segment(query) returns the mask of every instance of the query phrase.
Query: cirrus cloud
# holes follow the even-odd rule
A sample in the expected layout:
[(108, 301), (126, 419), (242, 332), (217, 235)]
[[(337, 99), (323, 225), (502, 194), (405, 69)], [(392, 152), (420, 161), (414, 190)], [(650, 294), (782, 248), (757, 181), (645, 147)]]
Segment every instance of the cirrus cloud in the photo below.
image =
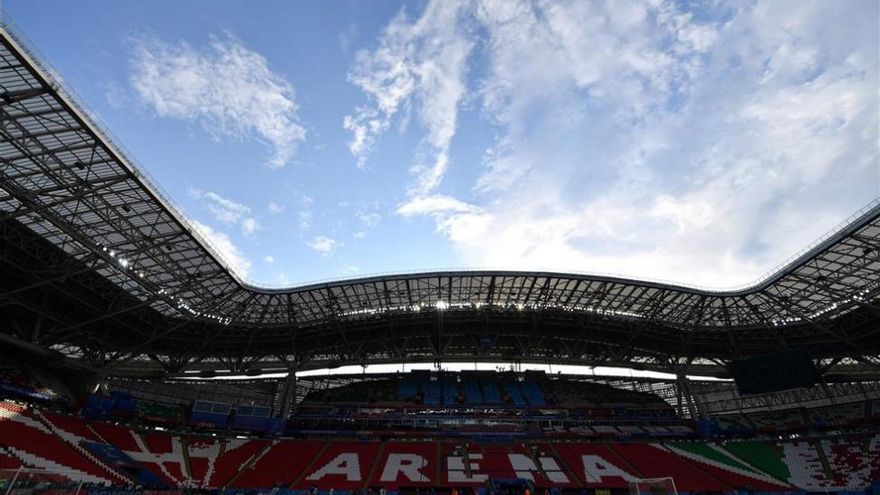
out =
[(306, 243), (313, 250), (326, 257), (332, 256), (333, 254), (342, 244), (336, 240), (325, 236), (315, 236), (314, 238)]
[(140, 101), (161, 117), (169, 117), (198, 123), (216, 138), (256, 139), (269, 145), (273, 151), (266, 164), (278, 169), (290, 162), (298, 146), (305, 140), (306, 132), (299, 118), (294, 87), (282, 76), (271, 70), (264, 56), (247, 48), (236, 38), (230, 35), (212, 36), (205, 47), (198, 49), (185, 42), (170, 43), (154, 38), (144, 37), (135, 39), (132, 61), (131, 83)]
[[(876, 3), (810, 1), (695, 5), (664, 0), (606, 2), (521, 0), (429, 2), (420, 16), (410, 19), (401, 15), (390, 22), (374, 51), (367, 52), (353, 68), (354, 81), (372, 102), (360, 127), (352, 126), (355, 156), (371, 147), (403, 109), (420, 106), (424, 94), (455, 103), (433, 108), (442, 115), (427, 123), (423, 141), (443, 144), (433, 156), (438, 167), (419, 168), (396, 213), (403, 218), (428, 217), (468, 265), (606, 272), (720, 287), (744, 284), (803, 247), (880, 193), (880, 154), (877, 146), (880, 73)], [(456, 152), (451, 145), (464, 101), (473, 101), (482, 121), (493, 131), (469, 190), (441, 189), (441, 181)], [(446, 81), (427, 84), (416, 75), (421, 62), (451, 46), (462, 47), (452, 69), (437, 75)], [(477, 77), (462, 77), (470, 63), (481, 68)], [(415, 151), (416, 164), (425, 151)]]
[(246, 279), (249, 275), (252, 266), (252, 262), (245, 255), (234, 243), (228, 235), (207, 225), (194, 220), (190, 220), (191, 224), (196, 230), (208, 243), (232, 271), (242, 278)]

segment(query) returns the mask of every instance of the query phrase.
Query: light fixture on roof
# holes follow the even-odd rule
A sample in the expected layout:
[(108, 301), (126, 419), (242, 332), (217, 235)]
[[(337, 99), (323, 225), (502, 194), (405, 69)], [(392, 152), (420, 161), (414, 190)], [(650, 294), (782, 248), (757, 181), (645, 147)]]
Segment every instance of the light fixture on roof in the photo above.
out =
[(441, 311), (445, 310), (449, 308), (449, 304), (445, 301), (441, 300), (438, 300), (435, 305), (436, 308)]

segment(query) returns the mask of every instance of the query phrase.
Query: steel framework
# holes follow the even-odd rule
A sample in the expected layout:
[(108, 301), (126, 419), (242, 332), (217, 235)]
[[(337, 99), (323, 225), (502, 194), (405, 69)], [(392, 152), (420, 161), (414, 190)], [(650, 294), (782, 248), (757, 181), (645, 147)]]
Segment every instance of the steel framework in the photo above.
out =
[(578, 363), (622, 363), (675, 368), (688, 363), (722, 363), (735, 358), (794, 348), (805, 349), (818, 359), (854, 358), (866, 366), (877, 366), (880, 349), (880, 203), (871, 204), (839, 231), (753, 287), (723, 292), (622, 278), (558, 273), (479, 271), (406, 274), (338, 281), (285, 289), (259, 288), (236, 277), (190, 224), (113, 143), (69, 93), (7, 27), (0, 30), (0, 286), (0, 337), (6, 343), (54, 350), (113, 374), (179, 373), (189, 369), (226, 370), (295, 369), (352, 363), (455, 360), (479, 361), (520, 360)]

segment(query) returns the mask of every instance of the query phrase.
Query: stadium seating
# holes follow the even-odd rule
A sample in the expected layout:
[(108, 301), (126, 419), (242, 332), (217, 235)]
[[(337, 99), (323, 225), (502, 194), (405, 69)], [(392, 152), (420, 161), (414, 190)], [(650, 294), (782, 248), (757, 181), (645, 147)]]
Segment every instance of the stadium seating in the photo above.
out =
[(4, 450), (0, 450), (0, 469), (7, 470), (13, 470), (17, 469), (22, 466), (22, 463), (17, 459), (8, 454)]
[(378, 404), (391, 407), (422, 406), (440, 406), (449, 411), (460, 407), (482, 406), (496, 411), (507, 409), (518, 411), (532, 407), (544, 407), (549, 404), (570, 408), (588, 407), (590, 411), (577, 411), (592, 417), (637, 419), (676, 418), (673, 409), (655, 394), (621, 389), (605, 384), (569, 380), (565, 378), (548, 378), (541, 372), (502, 373), (482, 371), (442, 372), (416, 371), (398, 377), (356, 382), (333, 388), (311, 391), (303, 402), (301, 408), (307, 411), (326, 405), (345, 406), (337, 410), (335, 414), (357, 414), (358, 407), (371, 408)]
[(156, 422), (171, 423), (182, 421), (182, 412), (180, 407), (175, 405), (154, 403), (152, 402), (140, 401), (136, 403), (137, 412), (140, 418)]
[(443, 405), (448, 406), (454, 406), (458, 404), (458, 398), (459, 396), (457, 383), (455, 382), (453, 377), (444, 375), (443, 378)]
[(76, 481), (104, 484), (127, 482), (127, 479), (100, 466), (65, 442), (47, 426), (24, 409), (7, 403), (0, 403), (0, 436), (3, 440), (5, 451), (23, 463), (35, 467), (55, 471), (65, 471), (68, 477)]
[(543, 393), (540, 388), (540, 385), (527, 376), (525, 380), (519, 383), (523, 394), (528, 403), (533, 406), (543, 406), (547, 404)]
[(502, 380), (502, 388), (509, 398), (509, 399), (513, 406), (522, 407), (528, 405), (514, 377), (507, 375)]
[(304, 474), (293, 484), (293, 488), (303, 488), (316, 487), (322, 489), (330, 488), (355, 490), (363, 487), (376, 463), (380, 444), (376, 442), (341, 442), (331, 441), (314, 446), (319, 450), (317, 455), (303, 455), (301, 449), (302, 442), (298, 442), (295, 448), (304, 468), (296, 469)]
[(878, 438), (874, 435), (873, 439), (855, 438), (826, 439), (821, 441), (821, 447), (826, 457), (832, 477), (833, 486), (838, 489), (842, 489), (854, 491), (861, 489), (875, 480), (876, 472), (880, 463), (880, 455), (875, 451), (871, 451), (870, 441)]
[(625, 460), (604, 444), (583, 444), (561, 443), (557, 445), (547, 444), (541, 447), (548, 451), (554, 450), (558, 452), (559, 456), (577, 484), (590, 487), (619, 488), (626, 488), (631, 480), (638, 478), (640, 474)]
[(439, 381), (435, 379), (431, 379), (424, 384), (423, 389), (424, 396), (422, 401), (426, 405), (441, 405), (442, 401), (442, 386)]
[(250, 461), (270, 444), (265, 440), (250, 440), (235, 438), (220, 441), (219, 452), (213, 464), (213, 470), (209, 466), (204, 482), (204, 486), (215, 487), (225, 486), (246, 467)]
[(723, 448), (730, 453), (736, 458), (743, 460), (752, 466), (780, 481), (788, 482), (791, 477), (787, 464), (783, 460), (779, 446), (775, 444), (753, 441), (740, 441), (738, 442), (728, 442)]
[(830, 406), (808, 410), (807, 413), (812, 424), (819, 426), (842, 426), (857, 423), (863, 421), (866, 416), (865, 414), (866, 402), (855, 402), (847, 404), (838, 404)]
[(662, 446), (682, 458), (690, 461), (695, 467), (728, 486), (738, 489), (752, 489), (760, 491), (779, 491), (791, 488), (788, 484), (765, 473), (732, 456), (715, 443), (697, 442), (691, 441), (687, 442), (679, 442), (667, 443)]
[(371, 394), (370, 395), (370, 402), (375, 403), (390, 403), (395, 401), (395, 392), (397, 388), (397, 384), (395, 380), (378, 380), (369, 382)]
[(485, 404), (502, 404), (502, 400), (501, 395), (495, 380), (490, 378), (480, 378), (479, 382)]
[(79, 419), (71, 416), (44, 411), (38, 413), (43, 419), (47, 423), (57, 429), (88, 441), (98, 442), (102, 441), (92, 429), (88, 427), (86, 423)]
[(169, 485), (174, 486), (186, 486), (190, 484), (184, 470), (181, 448), (178, 438), (164, 434), (140, 434), (131, 430), (129, 434), (134, 440), (134, 448), (121, 448), (129, 456), (140, 463)]
[(443, 482), (439, 470), (436, 444), (428, 442), (387, 442), (384, 446), (378, 464), (381, 468), (374, 471), (368, 486), (383, 486), (389, 489), (398, 489), (404, 486), (434, 486)]
[(426, 374), (414, 372), (406, 375), (402, 379), (398, 381), (398, 385), (395, 394), (395, 399), (407, 401), (415, 401), (416, 396), (420, 395), (422, 387), (424, 383)]
[(23, 365), (0, 363), (0, 391), (11, 396), (47, 401), (58, 400), (61, 396), (60, 392), (69, 393), (61, 382), (55, 378), (38, 372)]
[(182, 441), (186, 446), (186, 450), (185, 454), (188, 460), (190, 478), (194, 486), (204, 487), (208, 486), (207, 480), (212, 476), (216, 460), (219, 454), (220, 443), (212, 439), (190, 438), (183, 438)]
[(88, 426), (103, 440), (114, 445), (118, 448), (124, 451), (136, 451), (141, 450), (136, 442), (132, 431), (127, 428), (108, 423), (100, 422), (93, 422)]
[(676, 455), (656, 444), (616, 444), (609, 447), (615, 452), (643, 478), (654, 478), (671, 477), (675, 480), (676, 488), (681, 491), (729, 491), (733, 488), (712, 477), (683, 458)]
[(766, 431), (772, 431), (802, 428), (809, 423), (806, 421), (802, 410), (798, 409), (791, 409), (783, 411), (770, 411), (750, 414), (749, 419), (755, 426), (758, 429)]
[(466, 404), (484, 404), (483, 395), (478, 382), (465, 374), (463, 380), (463, 384), (465, 399)]
[(754, 426), (750, 424), (746, 418), (739, 414), (732, 414), (730, 415), (720, 416), (713, 418), (714, 422), (718, 425), (719, 429), (724, 432), (747, 432), (753, 430)]
[(288, 485), (296, 481), (315, 458), (322, 450), (325, 444), (321, 441), (305, 442), (298, 442), (286, 440), (280, 440), (273, 443), (269, 448), (258, 453), (246, 471), (235, 481), (234, 486), (245, 488), (264, 488), (279, 485)]
[(74, 450), (97, 466), (103, 471), (111, 475), (113, 482), (128, 481), (127, 478), (104, 463), (88, 449), (84, 447), (84, 442), (95, 442), (100, 441), (95, 433), (82, 421), (74, 417), (37, 410), (33, 410), (32, 416), (42, 422), (55, 436), (60, 438)]
[(872, 464), (871, 479), (875, 481), (880, 480), (880, 434), (875, 434), (868, 440), (867, 445), (866, 453), (874, 458), (874, 462)]
[(782, 444), (784, 459), (790, 471), (790, 482), (799, 487), (811, 491), (825, 491), (833, 487), (834, 483), (828, 476), (815, 444), (807, 441), (797, 441), (799, 442), (786, 443)]
[[(13, 403), (0, 402), (0, 470), (22, 466), (66, 471), (65, 476), (73, 480), (100, 483), (127, 483), (131, 479), (107, 466), (124, 467), (134, 476), (132, 466), (140, 466), (154, 478), (172, 486), (215, 488), (224, 487), (255, 488), (279, 487), (354, 490), (370, 487), (387, 488), (477, 486), (489, 479), (531, 478), (537, 487), (581, 487), (625, 489), (631, 481), (642, 478), (672, 477), (679, 491), (726, 491), (748, 489), (762, 492), (807, 491), (861, 491), (880, 477), (880, 435), (856, 434), (786, 442), (739, 441), (720, 443), (690, 441), (585, 443), (570, 441), (572, 431), (565, 430), (568, 441), (392, 441), (274, 440), (226, 439), (152, 431), (136, 431), (123, 426), (28, 409)], [(118, 463), (89, 454), (108, 441), (105, 451), (120, 451)], [(621, 425), (615, 431), (635, 437), (650, 426), (628, 427)], [(601, 424), (586, 428), (595, 435), (603, 431)]]

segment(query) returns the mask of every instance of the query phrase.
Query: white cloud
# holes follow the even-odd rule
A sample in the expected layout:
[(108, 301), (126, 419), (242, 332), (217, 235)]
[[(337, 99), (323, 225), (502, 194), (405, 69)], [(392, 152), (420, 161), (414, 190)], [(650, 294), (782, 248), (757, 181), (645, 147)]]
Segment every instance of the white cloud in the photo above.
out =
[(229, 267), (242, 278), (247, 278), (249, 274), (252, 264), (250, 260), (244, 255), (226, 234), (194, 220), (189, 221), (202, 237), (207, 240), (209, 244)]
[(247, 236), (254, 234), (258, 230), (261, 228), (257, 220), (251, 217), (249, 217), (242, 220), (241, 225), (242, 233)]
[(270, 255), (268, 255), (263, 258), (264, 263), (268, 263), (270, 264), (275, 262), (274, 257)]
[(415, 179), (410, 189), (414, 195), (427, 194), (439, 185), (449, 164), (449, 147), (456, 130), (459, 106), (466, 90), (466, 63), (474, 43), (467, 35), (469, 28), (462, 20), (467, 3), (455, 1), (431, 1), (425, 8), (419, 20), (410, 21), (402, 11), (384, 30), (375, 50), (357, 52), (355, 65), (349, 75), (349, 80), (363, 90), (371, 104), (356, 108), (354, 114), (345, 117), (343, 125), (354, 134), (349, 147), (361, 168), (380, 135), (390, 127), (393, 118), (403, 110), (414, 109), (426, 133), (411, 169)]
[[(466, 265), (609, 272), (720, 287), (744, 284), (809, 243), (880, 192), (878, 146), (878, 53), (877, 6), (851, 2), (777, 2), (753, 4), (701, 4), (701, 13), (688, 11), (688, 5), (659, 0), (651, 2), (484, 1), (456, 10), (455, 16), (438, 16), (433, 2), (417, 20), (398, 16), (381, 36), (379, 49), (365, 55), (353, 72), (355, 81), (373, 101), (354, 139), (367, 151), (394, 115), (420, 103), (421, 82), (412, 69), (438, 50), (412, 41), (415, 33), (445, 33), (428, 38), (440, 46), (473, 47), (455, 67), (480, 60), (481, 76), (455, 92), (433, 131), (426, 126), (425, 143), (446, 143), (431, 154), (437, 164), (454, 155), (450, 145), (461, 100), (473, 98), (498, 138), (485, 151), (483, 166), (469, 194), (439, 194), (436, 189), (445, 167), (419, 169), (407, 199), (395, 211), (401, 217), (429, 216), (440, 234), (449, 239)], [(454, 69), (447, 74), (453, 82), (463, 80)]]
[(262, 228), (257, 219), (251, 216), (251, 208), (247, 206), (224, 197), (216, 193), (209, 191), (205, 191), (191, 187), (188, 192), (189, 196), (200, 201), (203, 206), (207, 209), (216, 220), (224, 223), (233, 225), (238, 224), (243, 234), (249, 236)]
[(199, 123), (217, 139), (228, 137), (236, 139), (255, 138), (271, 146), (273, 152), (267, 163), (273, 167), (282, 167), (288, 163), (295, 153), (297, 146), (305, 140), (306, 132), (299, 119), (294, 87), (283, 77), (270, 69), (263, 55), (245, 48), (235, 37), (229, 35), (222, 37), (211, 37), (206, 48), (197, 49), (184, 42), (170, 43), (151, 38), (136, 39), (133, 56), (131, 82), (141, 102), (149, 106), (161, 117), (170, 117)]
[(678, 226), (678, 233), (683, 233), (692, 228), (705, 228), (717, 219), (712, 202), (705, 200), (692, 200), (680, 199), (667, 195), (658, 196), (647, 214), (654, 217), (670, 220)]
[(299, 232), (305, 232), (310, 230), (312, 226), (313, 216), (312, 206), (314, 202), (313, 198), (309, 196), (303, 196), (300, 200), (300, 209), (297, 213), (298, 225)]
[(281, 213), (286, 209), (282, 206), (275, 202), (271, 202), (267, 205), (267, 209), (269, 213), (273, 214), (277, 214)]
[(331, 238), (324, 236), (317, 236), (307, 243), (310, 248), (324, 256), (331, 256), (342, 244)]
[(192, 188), (188, 189), (189, 196), (202, 202), (216, 220), (229, 224), (234, 224), (250, 213), (250, 208), (244, 205), (223, 197), (213, 192)]
[(430, 214), (464, 213), (476, 211), (478, 208), (452, 197), (441, 195), (431, 195), (412, 198), (397, 208), (396, 213), (403, 216), (407, 217), (415, 215)]
[(380, 206), (378, 202), (373, 202), (365, 207), (361, 208), (354, 214), (359, 224), (359, 230), (355, 232), (354, 237), (360, 239), (365, 238), (368, 232), (377, 226), (382, 217), (378, 210)]
[(377, 212), (373, 211), (369, 211), (367, 212), (360, 212), (356, 215), (362, 226), (367, 229), (371, 229), (377, 225), (381, 219), (381, 215)]

